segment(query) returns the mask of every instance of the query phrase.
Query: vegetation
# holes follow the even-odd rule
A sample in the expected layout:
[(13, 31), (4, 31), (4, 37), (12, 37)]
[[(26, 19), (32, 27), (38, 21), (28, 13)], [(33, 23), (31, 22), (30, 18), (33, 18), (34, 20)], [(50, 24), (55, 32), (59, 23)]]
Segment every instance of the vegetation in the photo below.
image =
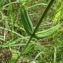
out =
[(62, 40), (63, 34), (63, 12), (62, 14), (63, 10), (63, 1), (61, 0), (0, 0), (0, 63), (63, 63), (63, 38)]

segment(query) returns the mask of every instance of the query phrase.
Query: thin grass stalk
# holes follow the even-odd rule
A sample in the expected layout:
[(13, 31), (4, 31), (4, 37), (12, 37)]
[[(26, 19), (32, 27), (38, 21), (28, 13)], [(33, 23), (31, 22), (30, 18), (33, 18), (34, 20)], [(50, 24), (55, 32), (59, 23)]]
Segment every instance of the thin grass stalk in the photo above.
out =
[(54, 47), (54, 63), (56, 63), (56, 47)]
[(46, 8), (39, 21), (38, 20), (38, 24), (37, 24), (35, 29), (28, 42), (25, 47), (26, 48), (35, 34), (40, 25), (48, 11), (52, 4), (53, 4), (54, 0), (51, 0)]
[(37, 24), (33, 33), (27, 43), (23, 50), (20, 54), (20, 57), (19, 55), (17, 59), (16, 59), (15, 63), (17, 63), (18, 58), (19, 59), (23, 52), (27, 47), (31, 40), (35, 34), (40, 25), (43, 20), (49, 9), (52, 5), (55, 0), (51, 0), (46, 8), (39, 21), (38, 20), (38, 24)]
[[(15, 17), (13, 12), (12, 5), (13, 4), (9, 4), (10, 14), (10, 16), (12, 24), (12, 31), (14, 31), (14, 17)], [(10, 32), (12, 33), (12, 40), (14, 37), (14, 33)], [(9, 0), (9, 3), (12, 3), (11, 0)]]

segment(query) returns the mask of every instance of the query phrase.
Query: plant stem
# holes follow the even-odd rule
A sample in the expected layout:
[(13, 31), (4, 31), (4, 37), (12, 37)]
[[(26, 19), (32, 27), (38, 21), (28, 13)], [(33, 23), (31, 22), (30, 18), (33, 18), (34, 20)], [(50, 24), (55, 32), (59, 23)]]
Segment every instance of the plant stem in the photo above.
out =
[(51, 0), (46, 8), (39, 21), (38, 20), (38, 24), (37, 24), (35, 29), (29, 40), (21, 53), (19, 57), (18, 55), (18, 58), (17, 58), (15, 63), (17, 63), (17, 61), (20, 57), (22, 54), (22, 53), (27, 47), (31, 40), (35, 34), (35, 33), (43, 20), (49, 9), (55, 0)]
[(26, 48), (35, 34), (35, 33), (39, 27), (44, 18), (52, 4), (53, 4), (54, 0), (51, 0), (46, 8), (39, 21), (38, 20), (38, 24), (37, 24), (35, 29), (29, 40), (24, 49), (26, 49)]

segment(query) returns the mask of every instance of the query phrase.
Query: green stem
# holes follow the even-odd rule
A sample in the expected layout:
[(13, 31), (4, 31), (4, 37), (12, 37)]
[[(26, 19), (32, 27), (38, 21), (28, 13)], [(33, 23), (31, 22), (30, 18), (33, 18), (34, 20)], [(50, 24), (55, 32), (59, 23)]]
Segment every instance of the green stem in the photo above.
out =
[(35, 29), (28, 42), (25, 47), (26, 50), (26, 48), (35, 34), (35, 33), (39, 27), (44, 18), (52, 4), (53, 4), (54, 0), (51, 0), (48, 5), (41, 17)]
[(15, 63), (17, 63), (17, 60), (19, 59), (23, 52), (27, 47), (34, 35), (40, 25), (48, 11), (51, 6), (55, 0), (51, 0), (46, 8), (39, 21), (33, 33), (30, 38), (25, 47), (21, 53), (20, 56), (17, 57), (19, 58), (17, 58)]

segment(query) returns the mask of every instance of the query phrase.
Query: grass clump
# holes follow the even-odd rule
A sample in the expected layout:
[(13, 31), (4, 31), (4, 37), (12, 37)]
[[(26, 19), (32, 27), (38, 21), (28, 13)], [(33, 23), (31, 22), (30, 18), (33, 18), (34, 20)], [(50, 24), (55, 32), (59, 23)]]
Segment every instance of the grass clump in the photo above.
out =
[[(51, 1), (37, 0), (39, 1), (33, 0), (35, 1), (29, 0), (31, 1), (26, 0), (22, 1), (24, 0), (1, 0), (0, 3), (0, 47), (1, 51), (0, 52), (0, 56), (2, 57), (1, 59), (1, 63), (4, 63), (6, 58), (6, 61), (8, 58), (8, 62), (7, 60), (6, 63), (34, 63), (32, 62), (39, 63), (63, 63), (63, 48), (62, 50), (63, 46), (63, 38), (62, 40), (63, 34), (63, 21), (62, 23), (63, 17), (63, 13), (62, 15), (63, 8), (62, 1), (58, 0), (59, 1), (49, 0)], [(21, 12), (22, 8), (21, 9), (22, 4), (24, 6), (25, 10), (27, 12), (24, 16), (23, 14), (25, 13)], [(30, 26), (33, 30), (34, 31), (29, 32), (30, 30)], [(10, 53), (9, 56), (9, 58), (7, 54)], [(30, 24), (34, 25), (32, 26), (32, 28)], [(1, 55), (4, 54), (4, 57)], [(25, 27), (25, 25), (26, 25), (28, 27)], [(31, 19), (30, 20), (30, 21), (27, 20)], [(25, 20), (25, 21), (22, 21), (24, 20)], [(25, 22), (26, 21), (26, 24), (25, 23)]]

